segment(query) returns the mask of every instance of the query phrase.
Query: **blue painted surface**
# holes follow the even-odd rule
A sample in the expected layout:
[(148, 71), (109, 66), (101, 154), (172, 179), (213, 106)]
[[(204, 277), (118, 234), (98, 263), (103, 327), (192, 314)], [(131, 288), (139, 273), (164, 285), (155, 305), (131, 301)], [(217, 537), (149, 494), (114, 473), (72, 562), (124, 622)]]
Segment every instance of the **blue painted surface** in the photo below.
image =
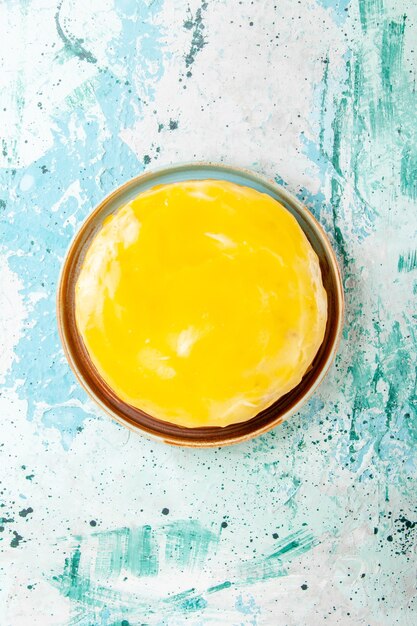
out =
[[(369, 0), (264, 3), (190, 2), (108, 0), (87, 5), (79, 0), (58, 3), (9, 3), (5, 10), (0, 89), (4, 118), (0, 159), (0, 327), (2, 350), (0, 361), (3, 473), (0, 549), (4, 563), (0, 623), (8, 624), (106, 625), (263, 624), (415, 624), (414, 563), (417, 521), (415, 504), (416, 444), (416, 376), (417, 344), (415, 328), (416, 137), (413, 47), (417, 28), (416, 3)], [(284, 185), (312, 210), (328, 232), (342, 268), (346, 297), (346, 325), (339, 355), (328, 379), (303, 410), (282, 427), (252, 442), (224, 450), (181, 450), (152, 443), (110, 421), (87, 398), (72, 376), (59, 344), (55, 315), (55, 295), (60, 268), (70, 241), (87, 215), (110, 191), (147, 169), (194, 160), (228, 163), (252, 169)]]

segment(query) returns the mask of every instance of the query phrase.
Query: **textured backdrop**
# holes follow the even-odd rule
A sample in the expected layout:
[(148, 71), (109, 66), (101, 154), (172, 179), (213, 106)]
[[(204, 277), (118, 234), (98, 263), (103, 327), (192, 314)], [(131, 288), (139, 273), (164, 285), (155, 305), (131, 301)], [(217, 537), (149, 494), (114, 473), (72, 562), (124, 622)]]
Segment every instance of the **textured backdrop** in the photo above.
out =
[[(1, 475), (0, 508), (1, 588), (0, 623), (5, 626), (267, 625), (412, 625), (417, 623), (416, 568), (417, 503), (416, 499), (417, 225), (417, 6), (414, 0), (191, 0), (62, 0), (11, 0), (0, 3), (1, 221), (0, 357)], [(79, 388), (65, 361), (57, 336), (54, 300), (59, 270), (68, 244), (83, 219), (109, 191), (145, 169), (198, 158), (245, 166), (271, 176), (302, 198), (329, 233), (342, 267), (346, 297), (346, 323), (338, 360), (320, 390), (299, 414), (270, 434), (234, 448), (196, 451), (170, 448), (130, 433), (102, 414)]]

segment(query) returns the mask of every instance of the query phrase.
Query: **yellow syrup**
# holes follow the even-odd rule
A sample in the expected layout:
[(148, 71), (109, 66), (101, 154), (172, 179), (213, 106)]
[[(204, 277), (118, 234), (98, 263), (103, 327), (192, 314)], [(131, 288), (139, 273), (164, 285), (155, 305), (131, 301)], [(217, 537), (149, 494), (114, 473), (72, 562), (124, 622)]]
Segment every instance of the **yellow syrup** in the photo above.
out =
[(317, 256), (294, 217), (273, 198), (250, 188), (224, 181), (204, 180), (161, 185), (141, 194), (106, 219), (87, 251), (76, 285), (76, 324), (94, 366), (120, 399), (158, 419), (188, 427), (221, 426), (250, 419), (297, 385), (311, 364), (323, 340), (327, 317), (327, 300)]

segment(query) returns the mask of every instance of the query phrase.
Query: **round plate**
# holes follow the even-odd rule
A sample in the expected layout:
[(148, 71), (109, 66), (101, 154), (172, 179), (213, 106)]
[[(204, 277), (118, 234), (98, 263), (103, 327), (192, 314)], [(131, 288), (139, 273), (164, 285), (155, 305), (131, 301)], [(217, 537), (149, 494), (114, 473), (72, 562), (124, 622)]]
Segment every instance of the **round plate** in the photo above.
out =
[[(72, 242), (63, 265), (57, 295), (57, 315), (59, 332), (66, 356), (71, 367), (81, 384), (98, 405), (119, 422), (137, 431), (171, 444), (196, 447), (207, 447), (229, 445), (260, 435), (281, 423), (300, 408), (322, 381), (334, 358), (340, 338), (343, 321), (343, 293), (340, 274), (336, 259), (327, 237), (320, 225), (302, 203), (280, 186), (258, 174), (243, 169), (215, 164), (196, 163), (173, 166), (143, 174), (129, 181), (113, 192), (89, 215)], [(91, 362), (75, 323), (75, 285), (86, 252), (95, 234), (100, 228), (104, 219), (144, 191), (158, 185), (189, 180), (198, 180), (219, 179), (250, 187), (274, 197), (294, 215), (319, 258), (323, 281), (328, 296), (328, 318), (324, 340), (311, 366), (298, 386), (250, 420), (222, 427), (186, 428), (159, 420), (121, 401), (100, 376)]]

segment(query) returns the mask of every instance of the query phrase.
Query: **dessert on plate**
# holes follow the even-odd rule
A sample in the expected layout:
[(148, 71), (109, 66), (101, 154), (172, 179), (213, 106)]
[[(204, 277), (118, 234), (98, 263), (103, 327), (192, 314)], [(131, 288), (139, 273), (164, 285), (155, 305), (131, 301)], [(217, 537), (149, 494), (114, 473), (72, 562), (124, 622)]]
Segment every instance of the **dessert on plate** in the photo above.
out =
[(77, 328), (92, 363), (104, 381), (122, 401), (160, 420), (185, 427), (223, 426), (249, 420), (298, 385), (313, 361), (323, 340), (327, 321), (327, 296), (323, 284), (318, 257), (295, 218), (275, 199), (252, 188), (221, 180), (193, 180), (156, 186), (138, 196), (105, 219), (86, 252), (75, 288), (75, 315)]

